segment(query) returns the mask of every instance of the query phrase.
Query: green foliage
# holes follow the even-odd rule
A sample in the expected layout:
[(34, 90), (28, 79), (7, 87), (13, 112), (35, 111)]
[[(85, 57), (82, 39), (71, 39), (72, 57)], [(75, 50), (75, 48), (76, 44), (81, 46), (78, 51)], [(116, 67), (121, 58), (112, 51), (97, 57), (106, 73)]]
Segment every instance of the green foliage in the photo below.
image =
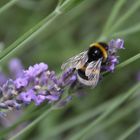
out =
[(60, 67), (63, 61), (73, 55), (87, 48), (90, 43), (100, 40), (103, 41), (107, 41), (113, 38), (123, 38), (125, 42), (125, 50), (120, 53), (120, 63), (113, 74), (104, 73), (105, 76), (101, 83), (94, 89), (87, 89), (87, 93), (86, 96), (79, 98), (74, 98), (72, 102), (67, 106), (61, 109), (56, 109), (49, 107), (44, 104), (36, 109), (34, 105), (30, 106), (23, 111), (23, 115), (19, 118), (8, 128), (2, 128), (5, 126), (1, 126), (0, 139), (9, 137), (12, 131), (25, 122), (29, 122), (27, 126), (23, 128), (17, 133), (12, 135), (11, 140), (18, 139), (22, 140), (27, 139), (40, 140), (76, 140), (80, 139), (87, 140), (91, 139), (112, 140), (112, 139), (121, 140), (128, 139), (139, 140), (139, 134), (134, 132), (140, 127), (139, 118), (140, 115), (139, 110), (140, 105), (139, 100), (140, 95), (139, 94), (140, 85), (137, 79), (137, 75), (140, 70), (140, 46), (139, 48), (140, 40), (140, 21), (139, 16), (140, 4), (140, 0), (120, 0), (116, 1), (110, 0), (106, 1), (102, 0), (53, 0), (49, 1), (43, 0), (27, 0), (23, 1), (19, 0), (1, 0), (0, 5), (0, 40), (5, 46), (2, 52), (0, 52), (0, 57), (1, 67), (7, 64), (9, 59), (13, 57), (17, 57), (21, 59), (25, 67), (41, 61), (48, 63), (51, 69), (61, 72)]

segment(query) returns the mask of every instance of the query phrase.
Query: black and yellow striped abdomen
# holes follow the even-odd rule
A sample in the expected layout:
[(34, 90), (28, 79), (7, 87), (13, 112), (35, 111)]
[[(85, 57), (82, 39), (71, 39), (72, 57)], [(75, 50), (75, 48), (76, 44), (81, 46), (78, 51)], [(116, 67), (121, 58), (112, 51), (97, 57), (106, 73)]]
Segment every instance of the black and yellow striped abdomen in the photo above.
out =
[(87, 80), (88, 80), (88, 78), (85, 74), (86, 66), (87, 68), (87, 64), (86, 62), (85, 66), (84, 66), (80, 69), (77, 70), (79, 76), (84, 79)]

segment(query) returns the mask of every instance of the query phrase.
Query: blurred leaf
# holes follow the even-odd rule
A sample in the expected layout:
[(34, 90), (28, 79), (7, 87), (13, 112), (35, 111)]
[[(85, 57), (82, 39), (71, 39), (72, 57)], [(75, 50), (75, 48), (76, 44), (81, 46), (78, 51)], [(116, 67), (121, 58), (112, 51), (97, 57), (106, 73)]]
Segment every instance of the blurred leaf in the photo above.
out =
[(81, 130), (81, 131), (70, 138), (70, 140), (77, 140), (82, 138), (83, 140), (91, 130), (102, 121), (109, 115), (117, 108), (125, 101), (131, 96), (135, 93), (134, 92), (140, 88), (140, 83), (137, 84), (130, 89), (129, 91), (122, 95), (122, 98), (113, 103), (106, 111), (95, 120), (86, 127)]
[(137, 123), (135, 124), (129, 128), (118, 138), (115, 140), (125, 140), (135, 131), (139, 128), (140, 128), (140, 121), (137, 121), (139, 122), (135, 122)]
[(5, 12), (15, 4), (20, 0), (10, 0), (9, 2), (0, 8), (0, 15), (4, 12)]

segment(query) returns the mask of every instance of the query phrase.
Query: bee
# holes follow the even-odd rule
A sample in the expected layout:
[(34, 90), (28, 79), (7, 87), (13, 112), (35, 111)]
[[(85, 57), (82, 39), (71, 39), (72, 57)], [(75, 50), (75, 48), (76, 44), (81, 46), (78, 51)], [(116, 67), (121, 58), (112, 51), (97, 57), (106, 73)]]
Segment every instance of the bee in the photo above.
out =
[(66, 62), (62, 64), (61, 68), (64, 70), (64, 69), (71, 68), (75, 71), (76, 71), (78, 81), (83, 84), (87, 86), (95, 87), (96, 86), (98, 82), (100, 77), (101, 67), (101, 66), (105, 64), (108, 57), (108, 45), (105, 43), (101, 42), (97, 42), (90, 45), (88, 49), (73, 57), (69, 58)]

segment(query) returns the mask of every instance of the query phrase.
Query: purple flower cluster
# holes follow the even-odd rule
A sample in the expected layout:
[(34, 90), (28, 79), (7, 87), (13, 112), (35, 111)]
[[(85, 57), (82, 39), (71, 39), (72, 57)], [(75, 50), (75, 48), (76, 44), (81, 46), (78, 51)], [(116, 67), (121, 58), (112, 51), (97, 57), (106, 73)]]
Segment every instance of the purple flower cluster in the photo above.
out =
[(118, 60), (117, 51), (120, 49), (124, 49), (124, 41), (121, 39), (117, 39), (115, 40), (111, 40), (108, 45), (109, 46), (108, 53), (108, 57), (106, 62), (102, 67), (102, 71), (104, 71), (113, 72), (116, 66), (119, 62)]
[(24, 70), (22, 73), (23, 74), (14, 80), (8, 80), (2, 87), (1, 92), (2, 96), (0, 106), (0, 108), (9, 109), (11, 108), (18, 109), (24, 105), (33, 102), (37, 105), (39, 105), (45, 101), (47, 101), (50, 103), (56, 101), (57, 101), (60, 99), (65, 87), (70, 85), (76, 80), (76, 76), (74, 75), (73, 74), (72, 70), (70, 69), (66, 71), (59, 77), (56, 76), (54, 71), (52, 71), (48, 70), (48, 65), (43, 63), (39, 63), (41, 64), (35, 64), (34, 66), (30, 66), (28, 70)]
[[(33, 65), (35, 66), (30, 66), (27, 70), (23, 70), (23, 68), (19, 61), (17, 59), (13, 60), (9, 66), (10, 71), (16, 76), (15, 80), (10, 79), (5, 82), (2, 86), (0, 90), (0, 108), (3, 109), (18, 109), (25, 105), (29, 104), (33, 102), (37, 105), (39, 105), (44, 102), (46, 102), (50, 103), (60, 101), (65, 89), (66, 88), (70, 89), (77, 81), (77, 76), (73, 69), (68, 69), (63, 72), (61, 76), (56, 76), (55, 72), (48, 69), (48, 65), (43, 63), (37, 64)], [(115, 67), (118, 63), (118, 59), (117, 52), (120, 49), (124, 49), (124, 41), (120, 39), (116, 39), (118, 40), (111, 40), (108, 45), (109, 46), (108, 53), (108, 57), (106, 61), (101, 67), (101, 72), (106, 72), (106, 71), (110, 72), (114, 71)], [(60, 106), (65, 104), (71, 100), (71, 96), (69, 94), (65, 99), (60, 102)], [(74, 92), (78, 92), (78, 88), (77, 87), (77, 91)]]

